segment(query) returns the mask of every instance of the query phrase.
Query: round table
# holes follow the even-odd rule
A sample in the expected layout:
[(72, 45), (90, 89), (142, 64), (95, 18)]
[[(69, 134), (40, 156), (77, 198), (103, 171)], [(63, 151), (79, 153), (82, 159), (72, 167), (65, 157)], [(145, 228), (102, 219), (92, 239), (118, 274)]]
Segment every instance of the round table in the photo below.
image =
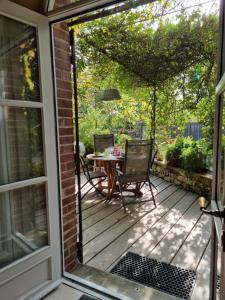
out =
[(98, 188), (102, 190), (106, 189), (107, 191), (106, 196), (108, 199), (112, 195), (114, 191), (113, 182), (114, 173), (113, 168), (115, 168), (117, 163), (118, 164), (119, 164), (121, 170), (122, 170), (124, 163), (124, 157), (120, 156), (106, 155), (100, 155), (90, 154), (86, 156), (88, 160), (92, 160), (97, 162), (99, 169), (101, 170), (102, 167), (104, 167), (108, 180), (107, 181), (107, 186), (102, 186), (100, 183), (100, 186)]

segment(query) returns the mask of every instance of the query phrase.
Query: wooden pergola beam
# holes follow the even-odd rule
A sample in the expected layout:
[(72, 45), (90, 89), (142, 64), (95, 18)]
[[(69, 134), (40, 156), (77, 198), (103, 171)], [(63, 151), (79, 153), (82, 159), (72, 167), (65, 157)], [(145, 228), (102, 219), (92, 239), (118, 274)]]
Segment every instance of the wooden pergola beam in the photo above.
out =
[(114, 14), (118, 13), (131, 9), (135, 8), (139, 6), (148, 4), (149, 3), (155, 2), (157, 0), (127, 0), (123, 4), (116, 6), (111, 7), (113, 8), (107, 8), (100, 11), (92, 14), (90, 15), (86, 15), (79, 17), (68, 24), (69, 26), (73, 26), (78, 24), (104, 17)]

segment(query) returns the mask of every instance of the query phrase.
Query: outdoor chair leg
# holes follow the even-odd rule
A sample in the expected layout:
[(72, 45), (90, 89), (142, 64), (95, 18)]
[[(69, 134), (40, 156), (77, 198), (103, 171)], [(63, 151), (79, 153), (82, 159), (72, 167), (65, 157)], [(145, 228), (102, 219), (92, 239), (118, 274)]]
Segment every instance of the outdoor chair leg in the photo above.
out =
[(153, 201), (155, 207), (156, 209), (156, 204), (154, 194), (152, 188), (152, 186), (150, 180), (148, 180), (149, 186), (151, 193)]
[(123, 195), (122, 194), (122, 185), (120, 181), (119, 182), (119, 188), (120, 194), (120, 198), (122, 202), (123, 210), (124, 208), (124, 213), (126, 213), (126, 208)]
[(104, 197), (105, 197), (104, 193), (103, 193), (95, 186), (100, 185), (98, 184), (105, 180), (106, 179), (103, 179), (99, 181), (95, 184), (91, 181), (90, 182), (91, 186), (92, 185), (96, 192), (100, 194)]
[(153, 188), (157, 190), (157, 188), (150, 180), (150, 182), (153, 187)]
[[(149, 180), (154, 189), (158, 190), (156, 186), (155, 187), (154, 182), (153, 184), (149, 178)], [(144, 183), (147, 185), (148, 185), (148, 182)]]
[(113, 190), (115, 183), (116, 179), (116, 175), (114, 175), (113, 178), (112, 183), (112, 187), (109, 195), (109, 199), (110, 201), (113, 191)]

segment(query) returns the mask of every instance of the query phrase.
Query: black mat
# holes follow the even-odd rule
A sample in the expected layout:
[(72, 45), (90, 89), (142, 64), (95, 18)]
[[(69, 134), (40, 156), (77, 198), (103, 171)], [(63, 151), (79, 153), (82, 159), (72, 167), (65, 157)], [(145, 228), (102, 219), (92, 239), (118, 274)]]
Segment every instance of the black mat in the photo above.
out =
[(79, 299), (80, 300), (95, 300), (97, 299), (90, 296), (86, 295), (82, 295)]
[(142, 284), (159, 290), (182, 299), (186, 300), (190, 299), (195, 282), (197, 277), (196, 272), (189, 270), (184, 269), (165, 263), (159, 261), (148, 257), (144, 257), (132, 252), (129, 252), (112, 268), (111, 273), (124, 277), (128, 279)]
[(216, 285), (218, 292), (220, 290), (220, 286), (221, 276), (219, 275), (217, 275), (217, 285)]

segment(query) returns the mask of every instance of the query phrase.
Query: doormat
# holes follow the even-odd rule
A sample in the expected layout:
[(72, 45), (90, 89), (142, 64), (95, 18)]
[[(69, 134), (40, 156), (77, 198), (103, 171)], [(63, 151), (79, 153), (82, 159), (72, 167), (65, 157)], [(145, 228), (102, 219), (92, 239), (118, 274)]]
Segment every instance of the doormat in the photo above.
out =
[(141, 256), (135, 253), (129, 252), (112, 268), (111, 273), (124, 277), (128, 279), (156, 289), (177, 297), (181, 299), (189, 300), (191, 296), (196, 279), (197, 275), (196, 272), (178, 267), (147, 257)]
[(217, 282), (216, 286), (218, 291), (220, 290), (220, 286), (221, 276), (219, 275), (217, 275)]
[(83, 295), (77, 300), (98, 300), (95, 298), (91, 297), (87, 295)]

